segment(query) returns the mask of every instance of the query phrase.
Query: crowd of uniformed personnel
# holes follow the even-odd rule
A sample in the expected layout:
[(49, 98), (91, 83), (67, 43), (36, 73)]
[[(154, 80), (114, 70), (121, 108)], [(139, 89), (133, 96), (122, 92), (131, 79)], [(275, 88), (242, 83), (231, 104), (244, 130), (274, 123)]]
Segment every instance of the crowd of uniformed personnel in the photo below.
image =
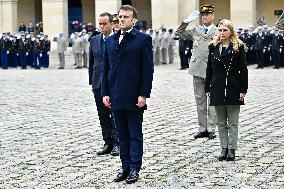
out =
[(28, 66), (36, 69), (40, 69), (41, 67), (48, 68), (49, 66), (49, 62), (50, 42), (47, 35), (45, 35), (41, 32), (40, 34), (36, 35), (32, 32), (28, 33), (29, 32), (23, 32), (12, 33), (8, 32), (4, 33), (0, 36), (0, 52), (1, 56), (0, 61), (0, 65), (3, 69), (7, 69), (10, 67), (17, 68), (15, 67), (20, 67), (23, 69), (27, 69)]
[(279, 30), (278, 28), (272, 27), (271, 28), (266, 25), (262, 26), (258, 26), (255, 30), (252, 26), (247, 29), (238, 29), (239, 38), (246, 44), (246, 52), (247, 64), (249, 65), (253, 64), (257, 64), (257, 68), (263, 68), (269, 66), (274, 66), (273, 68), (277, 69), (284, 66), (284, 54), (283, 50), (284, 42), (284, 34), (283, 30)]

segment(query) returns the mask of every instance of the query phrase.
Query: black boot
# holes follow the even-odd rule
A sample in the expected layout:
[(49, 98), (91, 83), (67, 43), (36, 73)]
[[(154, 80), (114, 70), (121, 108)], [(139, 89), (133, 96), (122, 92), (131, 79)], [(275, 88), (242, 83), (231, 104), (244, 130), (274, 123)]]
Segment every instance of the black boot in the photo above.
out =
[(228, 149), (226, 148), (222, 148), (221, 154), (218, 158), (219, 162), (220, 161), (226, 160), (228, 152)]
[(226, 161), (234, 161), (235, 159), (235, 149), (228, 149), (228, 152), (227, 156)]

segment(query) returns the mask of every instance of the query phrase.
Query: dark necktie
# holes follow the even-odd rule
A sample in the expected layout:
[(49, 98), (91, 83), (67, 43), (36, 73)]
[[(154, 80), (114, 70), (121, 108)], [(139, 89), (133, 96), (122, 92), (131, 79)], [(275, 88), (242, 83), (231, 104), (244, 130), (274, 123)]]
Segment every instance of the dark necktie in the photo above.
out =
[(205, 35), (206, 33), (207, 35), (208, 29), (209, 28), (204, 28)]

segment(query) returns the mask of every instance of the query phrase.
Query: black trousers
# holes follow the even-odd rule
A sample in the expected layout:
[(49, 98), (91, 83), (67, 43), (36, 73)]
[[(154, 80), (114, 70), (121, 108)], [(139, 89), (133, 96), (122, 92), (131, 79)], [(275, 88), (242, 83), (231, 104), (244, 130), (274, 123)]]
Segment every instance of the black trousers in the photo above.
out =
[(111, 145), (109, 146), (118, 145), (118, 139), (116, 130), (115, 125), (112, 118), (112, 113), (111, 109), (110, 109), (103, 104), (103, 98), (101, 95), (101, 90), (100, 88), (98, 89), (93, 89), (94, 97), (96, 102), (97, 110), (101, 126), (103, 139), (106, 145)]
[(185, 53), (184, 51), (179, 51), (180, 60), (181, 64), (181, 68), (188, 68), (189, 67), (188, 58)]
[(281, 55), (279, 51), (279, 49), (272, 49), (271, 54), (272, 52), (272, 61), (273, 63), (272, 64), (276, 67), (280, 67), (280, 55)]
[(263, 67), (263, 50), (257, 50), (255, 51), (256, 57), (256, 62), (258, 65), (258, 67)]
[(138, 111), (132, 110), (113, 110), (114, 120), (117, 127), (118, 134), (119, 138), (120, 152), (120, 157), (122, 164), (122, 169), (124, 170), (137, 171), (139, 172), (141, 168), (142, 163), (143, 147), (143, 135), (142, 130), (143, 114), (144, 110), (136, 110)]

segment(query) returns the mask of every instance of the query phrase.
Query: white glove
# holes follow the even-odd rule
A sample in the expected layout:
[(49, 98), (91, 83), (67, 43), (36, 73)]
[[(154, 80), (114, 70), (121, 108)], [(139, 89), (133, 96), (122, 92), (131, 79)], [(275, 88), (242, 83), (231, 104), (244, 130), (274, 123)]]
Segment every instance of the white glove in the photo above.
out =
[(15, 54), (18, 56), (19, 56), (19, 53)]
[(267, 50), (263, 49), (263, 53), (267, 52), (265, 51)]
[(268, 51), (270, 51), (270, 47), (268, 47)]
[(84, 52), (82, 52), (82, 55), (84, 55)]
[(42, 53), (38, 54), (41, 56), (39, 57), (42, 57)]
[(280, 48), (279, 52), (281, 53), (282, 52), (282, 48)]
[(26, 52), (26, 56), (30, 55), (28, 54), (30, 53)]
[(7, 54), (9, 54), (9, 51), (7, 51)]
[(47, 51), (47, 55), (50, 55), (50, 53), (51, 52)]
[(253, 47), (249, 48), (252, 50), (253, 50)]
[(191, 13), (185, 20), (182, 21), (185, 23), (189, 23), (197, 19), (200, 13), (198, 10), (195, 10), (192, 12)]

